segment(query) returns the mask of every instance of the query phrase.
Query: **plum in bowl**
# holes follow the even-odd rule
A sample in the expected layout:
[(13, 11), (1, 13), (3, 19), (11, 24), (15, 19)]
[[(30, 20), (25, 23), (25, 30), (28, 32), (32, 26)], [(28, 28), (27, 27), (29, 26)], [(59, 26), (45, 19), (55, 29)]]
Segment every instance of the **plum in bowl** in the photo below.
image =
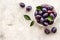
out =
[(36, 11), (34, 13), (35, 18), (37, 22), (38, 23), (43, 25), (44, 26), (52, 25), (53, 24), (55, 19), (57, 15), (57, 14), (53, 6), (45, 4), (44, 5), (38, 6), (36, 7)]

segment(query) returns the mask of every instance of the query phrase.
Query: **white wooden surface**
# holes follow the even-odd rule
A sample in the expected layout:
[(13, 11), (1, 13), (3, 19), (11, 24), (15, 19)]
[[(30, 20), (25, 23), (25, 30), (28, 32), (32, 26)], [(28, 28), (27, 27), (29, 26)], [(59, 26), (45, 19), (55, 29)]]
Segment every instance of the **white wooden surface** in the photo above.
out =
[[(1, 37), (1, 33), (3, 36), (2, 36), (1, 38), (0, 36), (0, 40), (60, 40), (60, 0), (0, 0), (0, 35)], [(44, 32), (44, 28), (40, 27), (35, 23), (36, 24), (32, 27), (29, 26), (29, 25), (31, 21), (26, 21), (23, 16), (24, 14), (28, 14), (32, 19), (33, 21), (34, 19), (34, 15), (33, 17), (35, 9), (35, 8), (37, 5), (41, 5), (42, 4), (49, 4), (54, 6), (58, 14), (57, 18), (56, 18), (55, 22), (52, 26), (53, 28), (53, 26), (57, 27), (58, 30), (56, 34), (54, 34), (46, 35)], [(30, 5), (34, 8), (30, 11), (32, 12), (26, 12), (25, 8), (23, 9), (19, 7), (19, 3), (22, 2), (23, 2), (27, 5), (26, 6)]]

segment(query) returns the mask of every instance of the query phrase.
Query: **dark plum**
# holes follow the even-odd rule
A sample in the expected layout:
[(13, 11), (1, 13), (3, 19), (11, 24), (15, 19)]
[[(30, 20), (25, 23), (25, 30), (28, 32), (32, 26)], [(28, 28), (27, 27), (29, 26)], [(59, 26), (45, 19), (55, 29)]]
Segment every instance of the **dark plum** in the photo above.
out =
[(50, 13), (50, 15), (54, 20), (55, 17), (53, 13)]
[(32, 7), (33, 6), (27, 6), (26, 9), (26, 11), (31, 11)]
[(49, 21), (46, 17), (44, 20), (44, 22), (50, 23), (49, 22)]
[(40, 20), (41, 16), (40, 15), (36, 15), (35, 18), (38, 20)]
[(48, 13), (45, 13), (42, 15), (45, 19), (48, 15)]
[(25, 6), (25, 4), (21, 2), (19, 5), (20, 5), (20, 7), (24, 8)]
[(39, 14), (42, 15), (44, 13), (41, 11), (39, 11)]
[(35, 16), (38, 15), (42, 15), (42, 11), (38, 11), (36, 10), (34, 14)]
[(44, 31), (46, 34), (50, 34), (50, 30), (46, 28)]
[(56, 18), (57, 14), (57, 13), (55, 12), (53, 13)]
[(46, 8), (42, 8), (42, 10), (45, 14), (47, 11), (47, 9)]
[(48, 26), (48, 22), (43, 22), (44, 27), (45, 26)]
[(34, 16), (38, 15), (39, 11), (36, 10), (34, 14)]
[(50, 6), (46, 9), (49, 10), (53, 10), (55, 8), (52, 6)]
[(44, 19), (42, 16), (40, 19), (41, 24), (42, 22), (43, 24)]
[(55, 27), (54, 26), (51, 30), (52, 33), (56, 33), (57, 32), (57, 28)]

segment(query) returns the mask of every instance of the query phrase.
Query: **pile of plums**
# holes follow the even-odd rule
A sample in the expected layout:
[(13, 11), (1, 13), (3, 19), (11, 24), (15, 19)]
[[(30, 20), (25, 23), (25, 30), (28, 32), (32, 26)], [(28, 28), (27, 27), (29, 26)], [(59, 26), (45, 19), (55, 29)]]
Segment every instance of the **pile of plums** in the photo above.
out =
[(40, 8), (41, 6), (41, 10), (37, 10), (36, 8), (36, 11), (34, 13), (35, 18), (37, 22), (38, 23), (43, 25), (44, 26), (52, 25), (54, 22), (55, 17), (56, 19), (57, 13), (55, 11), (53, 6), (45, 4), (46, 5), (41, 5)]

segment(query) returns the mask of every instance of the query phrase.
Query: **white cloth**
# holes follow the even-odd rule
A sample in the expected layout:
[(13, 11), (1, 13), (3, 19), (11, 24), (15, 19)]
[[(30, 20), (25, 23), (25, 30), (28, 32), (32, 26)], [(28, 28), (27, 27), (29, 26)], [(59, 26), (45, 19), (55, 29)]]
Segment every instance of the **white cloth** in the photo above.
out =
[[(60, 22), (60, 0), (0, 0), (0, 34), (2, 32), (4, 35), (4, 40), (60, 40), (60, 24), (59, 26)], [(52, 25), (53, 28), (53, 26), (57, 27), (57, 33), (56, 34), (52, 34), (52, 33), (48, 35), (47, 36), (44, 32), (44, 28), (38, 26), (38, 24), (34, 23), (36, 24), (32, 27), (29, 26), (29, 25), (31, 21), (26, 21), (23, 16), (25, 14), (29, 15), (33, 21), (34, 19), (34, 14), (35, 8), (37, 5), (41, 5), (42, 4), (49, 4), (55, 7), (56, 10), (58, 15), (55, 21), (54, 25)], [(25, 8), (27, 7), (23, 8), (25, 9), (20, 8), (19, 3), (21, 2), (25, 3), (26, 6), (30, 5), (34, 8), (30, 11), (32, 12), (26, 12)], [(2, 39), (1, 38), (1, 40), (2, 40)]]

